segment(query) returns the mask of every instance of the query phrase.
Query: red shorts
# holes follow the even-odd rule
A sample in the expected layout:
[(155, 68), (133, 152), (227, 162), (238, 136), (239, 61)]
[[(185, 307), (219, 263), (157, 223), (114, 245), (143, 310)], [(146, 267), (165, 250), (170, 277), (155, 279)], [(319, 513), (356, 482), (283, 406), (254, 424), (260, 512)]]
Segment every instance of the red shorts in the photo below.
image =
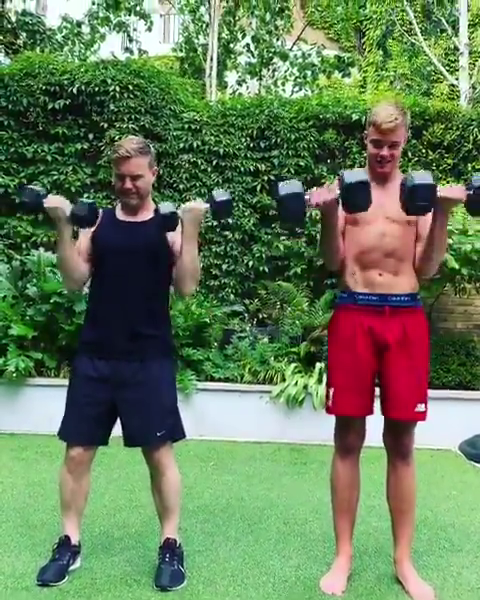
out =
[(397, 295), (377, 294), (373, 295), (342, 291), (328, 327), (328, 358), (326, 404), (326, 412), (331, 415), (362, 418), (373, 414), (375, 386), (378, 379), (382, 412), (386, 418), (411, 421), (425, 421), (427, 416), (430, 346), (428, 321), (417, 294)]

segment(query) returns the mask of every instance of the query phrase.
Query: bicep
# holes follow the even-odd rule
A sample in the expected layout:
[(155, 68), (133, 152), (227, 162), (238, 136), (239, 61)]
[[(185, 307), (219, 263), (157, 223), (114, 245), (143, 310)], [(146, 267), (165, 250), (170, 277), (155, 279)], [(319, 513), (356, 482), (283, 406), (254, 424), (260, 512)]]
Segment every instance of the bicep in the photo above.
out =
[(345, 214), (344, 210), (339, 205), (338, 214), (338, 234), (341, 240), (343, 241), (343, 239), (345, 231), (345, 227), (346, 223)]
[(79, 256), (88, 268), (90, 269), (91, 265), (92, 239), (92, 235), (94, 231), (98, 225), (102, 216), (102, 212), (100, 212), (99, 217), (94, 227), (87, 229), (80, 229), (78, 237), (75, 246), (75, 248)]
[(91, 268), (91, 241), (92, 229), (88, 230), (80, 230), (79, 235), (75, 244), (75, 249), (79, 257), (84, 264), (89, 273)]
[(424, 250), (432, 219), (432, 214), (430, 213), (417, 219), (416, 237), (415, 248), (415, 262), (421, 259)]
[(172, 232), (167, 232), (167, 239), (173, 254), (174, 259), (175, 263), (176, 263), (181, 253), (182, 243), (182, 227), (180, 222), (176, 230)]
[(80, 230), (75, 246), (77, 252), (82, 259), (86, 262), (90, 263), (91, 253), (91, 230)]

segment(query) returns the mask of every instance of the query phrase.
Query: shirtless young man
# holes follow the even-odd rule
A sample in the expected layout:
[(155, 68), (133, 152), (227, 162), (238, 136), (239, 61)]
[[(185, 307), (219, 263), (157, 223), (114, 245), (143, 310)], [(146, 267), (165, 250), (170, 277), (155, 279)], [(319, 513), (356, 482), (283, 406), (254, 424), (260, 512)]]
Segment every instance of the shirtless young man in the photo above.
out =
[(381, 103), (373, 108), (367, 121), (365, 136), (369, 177), (371, 182), (372, 204), (366, 213), (347, 215), (338, 206), (336, 185), (326, 186), (310, 193), (310, 204), (321, 211), (321, 249), (327, 268), (341, 274), (343, 288), (329, 326), (328, 337), (327, 413), (335, 416), (334, 451), (331, 475), (331, 488), (336, 546), (336, 557), (330, 570), (320, 581), (320, 589), (328, 595), (341, 596), (346, 590), (353, 559), (353, 534), (360, 488), (359, 459), (365, 437), (366, 417), (373, 413), (375, 380), (378, 375), (380, 385), (382, 413), (385, 419), (383, 438), (387, 456), (387, 496), (392, 523), (395, 574), (412, 600), (434, 600), (434, 590), (417, 575), (411, 556), (415, 519), (415, 472), (413, 454), (415, 425), (426, 419), (429, 370), (429, 334), (428, 323), (418, 295), (420, 279), (432, 277), (440, 266), (446, 251), (449, 213), (455, 205), (465, 201), (466, 192), (462, 186), (439, 187), (437, 204), (432, 213), (421, 217), (408, 217), (400, 206), (400, 185), (402, 177), (399, 165), (408, 134), (409, 116), (402, 107), (394, 103)]

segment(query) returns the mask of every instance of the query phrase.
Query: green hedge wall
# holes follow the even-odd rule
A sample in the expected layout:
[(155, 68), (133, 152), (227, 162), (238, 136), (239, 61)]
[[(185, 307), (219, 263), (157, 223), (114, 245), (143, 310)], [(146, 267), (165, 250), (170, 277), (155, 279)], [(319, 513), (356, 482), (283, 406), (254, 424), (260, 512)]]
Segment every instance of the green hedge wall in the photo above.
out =
[[(292, 100), (279, 97), (229, 98), (211, 106), (202, 100), (197, 86), (145, 59), (109, 60), (86, 64), (70, 63), (47, 56), (25, 55), (0, 71), (0, 111), (2, 122), (0, 137), (0, 187), (2, 223), (3, 250), (21, 254), (27, 247), (52, 246), (52, 228), (38, 219), (11, 218), (12, 200), (17, 186), (22, 182), (39, 184), (72, 198), (91, 197), (102, 203), (110, 201), (110, 171), (107, 155), (108, 146), (121, 135), (139, 133), (153, 142), (159, 154), (160, 174), (155, 192), (158, 200), (180, 203), (193, 196), (205, 197), (217, 185), (232, 190), (236, 201), (234, 222), (215, 225), (207, 222), (202, 239), (205, 290), (230, 302), (253, 294), (253, 286), (263, 279), (309, 282), (321, 287), (325, 276), (318, 257), (318, 227), (314, 213), (310, 216), (305, 234), (293, 239), (278, 228), (275, 206), (268, 193), (274, 180), (283, 177), (299, 177), (308, 185), (334, 176), (339, 170), (364, 164), (362, 133), (367, 101), (342, 87), (328, 88), (317, 96)], [(413, 118), (411, 139), (405, 154), (404, 169), (422, 168), (432, 170), (440, 181), (467, 179), (474, 171), (480, 145), (480, 112), (463, 112), (452, 105), (435, 105), (407, 99)]]
[[(318, 255), (318, 224), (315, 213), (310, 214), (305, 233), (295, 238), (280, 230), (269, 189), (277, 178), (298, 177), (308, 186), (334, 177), (339, 170), (364, 164), (362, 130), (369, 100), (344, 87), (329, 87), (317, 96), (292, 100), (279, 97), (229, 98), (212, 105), (205, 102), (196, 83), (181, 79), (175, 72), (147, 59), (111, 60), (75, 65), (49, 56), (25, 55), (0, 70), (0, 225), (0, 376), (66, 375), (85, 307), (85, 297), (64, 292), (50, 250), (54, 250), (54, 230), (48, 219), (15, 216), (15, 192), (20, 183), (35, 183), (73, 199), (90, 196), (101, 204), (111, 202), (111, 173), (107, 152), (113, 140), (130, 133), (143, 135), (155, 145), (159, 158), (160, 174), (155, 191), (156, 199), (180, 204), (194, 196), (205, 197), (213, 187), (229, 188), (235, 196), (235, 216), (232, 222), (215, 225), (207, 220), (202, 235), (203, 275), (200, 292), (193, 300), (173, 302), (173, 318), (185, 386), (189, 377), (247, 383), (275, 383), (281, 381), (288, 364), (296, 363), (308, 372), (325, 354), (324, 338), (317, 339), (307, 350), (294, 337), (328, 318), (328, 306), (322, 304), (322, 295), (331, 282)], [(440, 182), (465, 181), (479, 168), (480, 112), (461, 110), (449, 104), (438, 105), (407, 98), (413, 120), (410, 142), (405, 152), (404, 169), (430, 169)], [(477, 341), (456, 336), (450, 340), (433, 337), (431, 387), (480, 388), (480, 354)], [(287, 336), (275, 341), (239, 339), (227, 347), (221, 346), (224, 330), (258, 326), (263, 321), (286, 327)], [(241, 302), (248, 316), (233, 317), (224, 307)], [(290, 283), (290, 288), (263, 288), (257, 287), (270, 281)], [(306, 286), (305, 295), (294, 295)]]

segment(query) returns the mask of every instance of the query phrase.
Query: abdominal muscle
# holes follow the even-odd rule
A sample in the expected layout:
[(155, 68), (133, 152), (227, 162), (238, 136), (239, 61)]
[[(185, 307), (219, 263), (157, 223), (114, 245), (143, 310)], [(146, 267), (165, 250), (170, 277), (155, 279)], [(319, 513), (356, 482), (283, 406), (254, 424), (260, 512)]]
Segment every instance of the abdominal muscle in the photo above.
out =
[(347, 215), (344, 233), (344, 258), (343, 281), (344, 287), (359, 292), (399, 294), (417, 292), (419, 288), (419, 284), (414, 267), (415, 256), (416, 222), (415, 218), (379, 216), (373, 217)]

